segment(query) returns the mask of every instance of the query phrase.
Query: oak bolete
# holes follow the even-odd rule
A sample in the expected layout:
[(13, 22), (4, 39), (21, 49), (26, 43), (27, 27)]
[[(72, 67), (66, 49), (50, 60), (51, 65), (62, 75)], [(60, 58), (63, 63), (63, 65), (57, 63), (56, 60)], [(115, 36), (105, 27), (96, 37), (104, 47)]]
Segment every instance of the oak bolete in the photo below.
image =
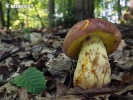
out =
[(110, 78), (111, 70), (108, 59), (108, 55), (114, 52), (117, 48), (121, 40), (121, 34), (119, 30), (110, 22), (99, 18), (93, 18), (95, 19), (90, 19), (78, 22), (78, 23), (73, 26), (67, 34), (64, 40), (63, 47), (64, 53), (71, 58), (75, 60), (77, 60), (78, 58), (77, 66), (74, 73), (74, 78), (73, 83), (74, 81), (74, 86), (78, 86), (82, 88), (83, 89), (97, 88), (101, 88), (105, 86), (110, 82)]

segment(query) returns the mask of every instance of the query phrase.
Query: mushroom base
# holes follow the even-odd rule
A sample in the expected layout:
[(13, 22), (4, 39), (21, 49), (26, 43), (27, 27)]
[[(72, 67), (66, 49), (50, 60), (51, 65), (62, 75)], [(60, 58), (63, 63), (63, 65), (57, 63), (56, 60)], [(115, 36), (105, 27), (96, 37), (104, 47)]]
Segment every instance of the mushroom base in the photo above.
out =
[(92, 36), (83, 41), (82, 46), (82, 48), (80, 52), (79, 57), (77, 64), (77, 66), (75, 70), (74, 77), (74, 86), (78, 86), (82, 88), (83, 89), (97, 88), (101, 88), (107, 85), (110, 81), (110, 76), (111, 72), (107, 54), (104, 44), (102, 42), (101, 38), (98, 36)]

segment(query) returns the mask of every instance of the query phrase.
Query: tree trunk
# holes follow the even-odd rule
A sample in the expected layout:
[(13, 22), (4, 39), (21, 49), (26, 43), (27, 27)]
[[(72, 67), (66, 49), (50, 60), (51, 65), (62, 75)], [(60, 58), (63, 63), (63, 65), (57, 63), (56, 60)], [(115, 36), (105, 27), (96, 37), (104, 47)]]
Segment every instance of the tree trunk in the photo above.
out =
[(53, 27), (54, 25), (54, 12), (55, 14), (54, 9), (54, 0), (49, 0), (48, 4), (49, 16), (48, 14), (49, 19), (49, 23), (50, 27)]
[(1, 24), (0, 28), (4, 28), (5, 26), (4, 14), (3, 13), (2, 4), (0, 0), (0, 24)]
[(74, 5), (74, 14), (76, 21), (79, 21), (90, 18), (94, 18), (94, 1), (92, 0), (75, 0)]
[(35, 5), (34, 3), (34, 7), (38, 17), (41, 23), (42, 27), (45, 27), (41, 18)]
[(118, 15), (118, 20), (120, 20), (122, 15), (121, 9), (120, 0), (118, 0), (117, 3)]
[[(7, 7), (7, 29), (9, 29), (10, 25), (10, 5), (8, 9)], [(10, 4), (10, 2), (11, 1), (7, 0), (7, 3)]]

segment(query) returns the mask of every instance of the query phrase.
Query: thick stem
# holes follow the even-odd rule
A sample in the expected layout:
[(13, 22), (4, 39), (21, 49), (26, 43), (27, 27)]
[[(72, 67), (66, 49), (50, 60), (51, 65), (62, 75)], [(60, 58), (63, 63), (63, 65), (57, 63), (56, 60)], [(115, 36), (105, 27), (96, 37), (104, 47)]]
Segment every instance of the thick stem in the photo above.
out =
[(74, 86), (78, 86), (84, 89), (97, 88), (101, 88), (107, 85), (110, 81), (110, 76), (111, 72), (110, 67), (108, 60), (107, 53), (105, 48), (102, 42), (102, 41), (99, 36), (92, 36), (90, 37), (85, 40), (84, 41), (82, 45), (82, 48), (79, 55), (79, 59), (78, 60), (76, 69), (74, 75)]

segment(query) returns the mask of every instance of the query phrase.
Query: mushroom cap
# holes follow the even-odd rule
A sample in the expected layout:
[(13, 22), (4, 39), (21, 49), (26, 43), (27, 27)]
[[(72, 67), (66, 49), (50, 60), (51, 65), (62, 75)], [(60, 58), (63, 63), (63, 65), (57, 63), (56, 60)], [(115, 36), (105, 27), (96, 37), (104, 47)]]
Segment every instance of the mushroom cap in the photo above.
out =
[(81, 49), (83, 40), (85, 40), (85, 39), (90, 37), (92, 35), (96, 35), (100, 36), (106, 49), (108, 55), (114, 52), (117, 48), (121, 40), (121, 34), (117, 27), (115, 26), (110, 22), (109, 21), (98, 18), (92, 18), (94, 19), (89, 19), (82, 21), (79, 22), (72, 27), (67, 34), (64, 40), (63, 46), (63, 50), (66, 55), (71, 58), (77, 60), (78, 58), (79, 53)]

